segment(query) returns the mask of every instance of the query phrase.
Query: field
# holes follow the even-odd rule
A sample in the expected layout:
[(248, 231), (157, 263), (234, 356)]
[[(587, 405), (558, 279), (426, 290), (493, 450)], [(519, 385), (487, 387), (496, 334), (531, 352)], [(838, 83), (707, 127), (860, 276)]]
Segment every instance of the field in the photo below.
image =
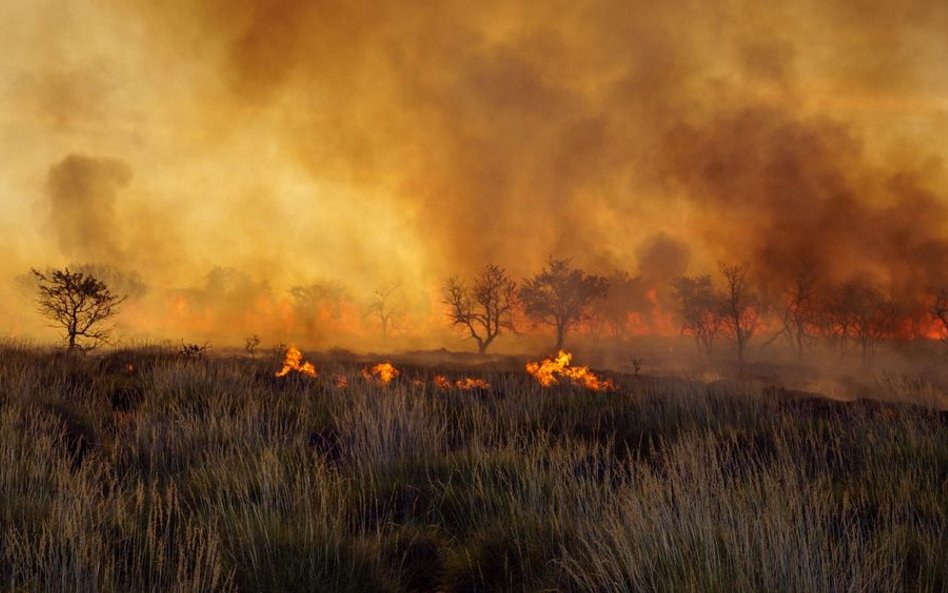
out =
[[(612, 374), (618, 389), (600, 393), (569, 386), (541, 387), (522, 371), (402, 365), (400, 376), (387, 385), (362, 377), (360, 362), (316, 357), (319, 377), (274, 377), (276, 358), (183, 357), (157, 347), (80, 357), (10, 346), (0, 352), (0, 590), (12, 592), (355, 592), (593, 591), (598, 592), (948, 592), (948, 415), (920, 405), (828, 401), (754, 382), (705, 382)], [(437, 372), (453, 380), (469, 374), (490, 382), (490, 389), (440, 389), (431, 380)], [(905, 381), (900, 390), (925, 390), (922, 382)]]

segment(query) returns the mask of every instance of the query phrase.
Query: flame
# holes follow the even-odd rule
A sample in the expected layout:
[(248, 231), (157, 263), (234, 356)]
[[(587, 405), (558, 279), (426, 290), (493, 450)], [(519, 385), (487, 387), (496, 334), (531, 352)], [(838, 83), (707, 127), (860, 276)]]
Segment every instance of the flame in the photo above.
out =
[(398, 377), (400, 373), (398, 369), (388, 362), (382, 362), (371, 367), (363, 368), (362, 373), (363, 377), (368, 380), (376, 380), (382, 384), (386, 384)]
[(293, 371), (312, 377), (317, 377), (317, 371), (312, 363), (302, 360), (302, 352), (294, 345), (290, 345), (286, 352), (282, 369), (275, 374), (276, 377), (283, 377)]
[(455, 381), (455, 387), (462, 390), (485, 389), (490, 389), (491, 385), (485, 380), (478, 378), (465, 377), (464, 379)]
[(340, 373), (336, 373), (333, 378), (334, 385), (338, 388), (342, 389), (347, 388), (349, 383), (348, 378), (346, 375)]
[(545, 388), (559, 383), (559, 378), (566, 378), (575, 385), (596, 391), (612, 391), (615, 387), (610, 379), (601, 379), (585, 366), (570, 366), (572, 354), (561, 350), (554, 358), (548, 358), (538, 362), (528, 362), (525, 369)]
[(466, 377), (462, 379), (457, 380), (452, 383), (448, 378), (443, 375), (436, 375), (433, 380), (436, 387), (441, 390), (448, 390), (454, 388), (462, 390), (485, 389), (490, 389), (491, 385), (483, 379)]

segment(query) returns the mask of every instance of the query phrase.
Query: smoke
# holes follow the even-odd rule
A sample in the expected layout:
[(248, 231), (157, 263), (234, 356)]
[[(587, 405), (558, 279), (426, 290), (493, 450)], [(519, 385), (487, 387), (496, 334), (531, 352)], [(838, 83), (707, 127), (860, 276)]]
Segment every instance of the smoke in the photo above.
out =
[(688, 246), (681, 241), (663, 232), (650, 237), (636, 252), (639, 274), (652, 284), (658, 283), (665, 284), (672, 279), (685, 274), (689, 265), (690, 253)]
[[(236, 269), (266, 289), (266, 296), (235, 296), (232, 300), (277, 312), (259, 316), (253, 327), (293, 323), (281, 310), (293, 304), (289, 289), (327, 278), (340, 279), (355, 301), (365, 301), (381, 286), (401, 281), (419, 334), (443, 322), (431, 297), (444, 277), (496, 262), (522, 278), (542, 266), (548, 256), (567, 257), (593, 273), (632, 269), (657, 285), (680, 273), (711, 273), (719, 260), (748, 262), (766, 285), (779, 286), (800, 265), (819, 268), (834, 282), (861, 275), (903, 299), (915, 299), (920, 288), (939, 279), (946, 262), (944, 135), (948, 131), (947, 4), (921, 0), (899, 3), (863, 0), (832, 3), (802, 0), (779, 6), (741, 0), (711, 3), (602, 0), (553, 1), (521, 6), (499, 1), (381, 2), (239, 0), (235, 2), (75, 2), (68, 7), (46, 0), (29, 10), (29, 27), (0, 26), (12, 48), (3, 59), (17, 92), (0, 95), (0, 120), (9, 143), (27, 147), (0, 165), (4, 171), (49, 171), (50, 237), (22, 237), (21, 255), (128, 263), (149, 283), (195, 300), (205, 274), (217, 266)], [(18, 191), (41, 191), (42, 184), (26, 173), (7, 177)], [(135, 164), (135, 187), (123, 162), (77, 156), (92, 149)]]
[(81, 154), (71, 154), (49, 168), (46, 187), (50, 206), (49, 220), (61, 251), (71, 258), (112, 263), (119, 260), (121, 249), (116, 239), (118, 224), (115, 213), (117, 192), (129, 184), (132, 174), (129, 165), (118, 159), (89, 157)]

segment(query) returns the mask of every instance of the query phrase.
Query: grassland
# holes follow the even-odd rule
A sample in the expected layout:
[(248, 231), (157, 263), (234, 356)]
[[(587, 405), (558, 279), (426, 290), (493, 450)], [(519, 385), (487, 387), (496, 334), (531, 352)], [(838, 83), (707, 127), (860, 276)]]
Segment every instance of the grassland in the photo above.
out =
[[(409, 592), (570, 591), (607, 592), (931, 592), (948, 590), (948, 424), (945, 414), (920, 406), (859, 402), (847, 404), (796, 397), (758, 383), (715, 383), (619, 376), (619, 391), (595, 394), (569, 387), (542, 389), (521, 373), (486, 372), (490, 391), (437, 390), (429, 379), (444, 368), (404, 368), (401, 378), (386, 386), (363, 380), (356, 364), (320, 363), (320, 378), (272, 377), (276, 361), (235, 358), (183, 359), (156, 347), (77, 358), (24, 347), (0, 351), (0, 590), (12, 592)], [(348, 387), (336, 387), (334, 373), (347, 375)]]

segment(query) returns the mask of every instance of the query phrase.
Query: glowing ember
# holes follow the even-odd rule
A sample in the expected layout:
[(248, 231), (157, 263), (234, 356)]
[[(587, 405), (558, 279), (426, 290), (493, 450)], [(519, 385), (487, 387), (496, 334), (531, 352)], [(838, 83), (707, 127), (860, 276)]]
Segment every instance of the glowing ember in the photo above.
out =
[(333, 378), (334, 385), (338, 388), (343, 389), (348, 387), (349, 380), (347, 376), (339, 373), (336, 373)]
[(544, 359), (543, 361), (527, 363), (526, 369), (542, 386), (547, 387), (558, 384), (561, 378), (567, 379), (575, 385), (596, 391), (608, 391), (616, 388), (610, 379), (601, 379), (585, 366), (570, 366), (572, 354), (561, 350), (556, 357)]
[(399, 376), (400, 372), (390, 362), (382, 362), (371, 367), (363, 368), (362, 373), (363, 377), (368, 380), (374, 379), (383, 384), (387, 384)]
[(276, 377), (282, 377), (288, 375), (291, 371), (295, 371), (301, 374), (313, 377), (317, 377), (317, 372), (313, 364), (303, 360), (301, 351), (292, 344), (287, 350), (285, 356), (282, 369), (275, 374)]
[(457, 380), (452, 383), (448, 378), (443, 375), (436, 375), (433, 380), (436, 387), (441, 390), (448, 390), (454, 388), (462, 390), (485, 389), (490, 389), (490, 384), (486, 381), (482, 379), (466, 377), (462, 379)]
[(490, 389), (490, 384), (486, 381), (482, 379), (466, 377), (464, 379), (455, 381), (455, 387), (462, 390), (483, 389)]

